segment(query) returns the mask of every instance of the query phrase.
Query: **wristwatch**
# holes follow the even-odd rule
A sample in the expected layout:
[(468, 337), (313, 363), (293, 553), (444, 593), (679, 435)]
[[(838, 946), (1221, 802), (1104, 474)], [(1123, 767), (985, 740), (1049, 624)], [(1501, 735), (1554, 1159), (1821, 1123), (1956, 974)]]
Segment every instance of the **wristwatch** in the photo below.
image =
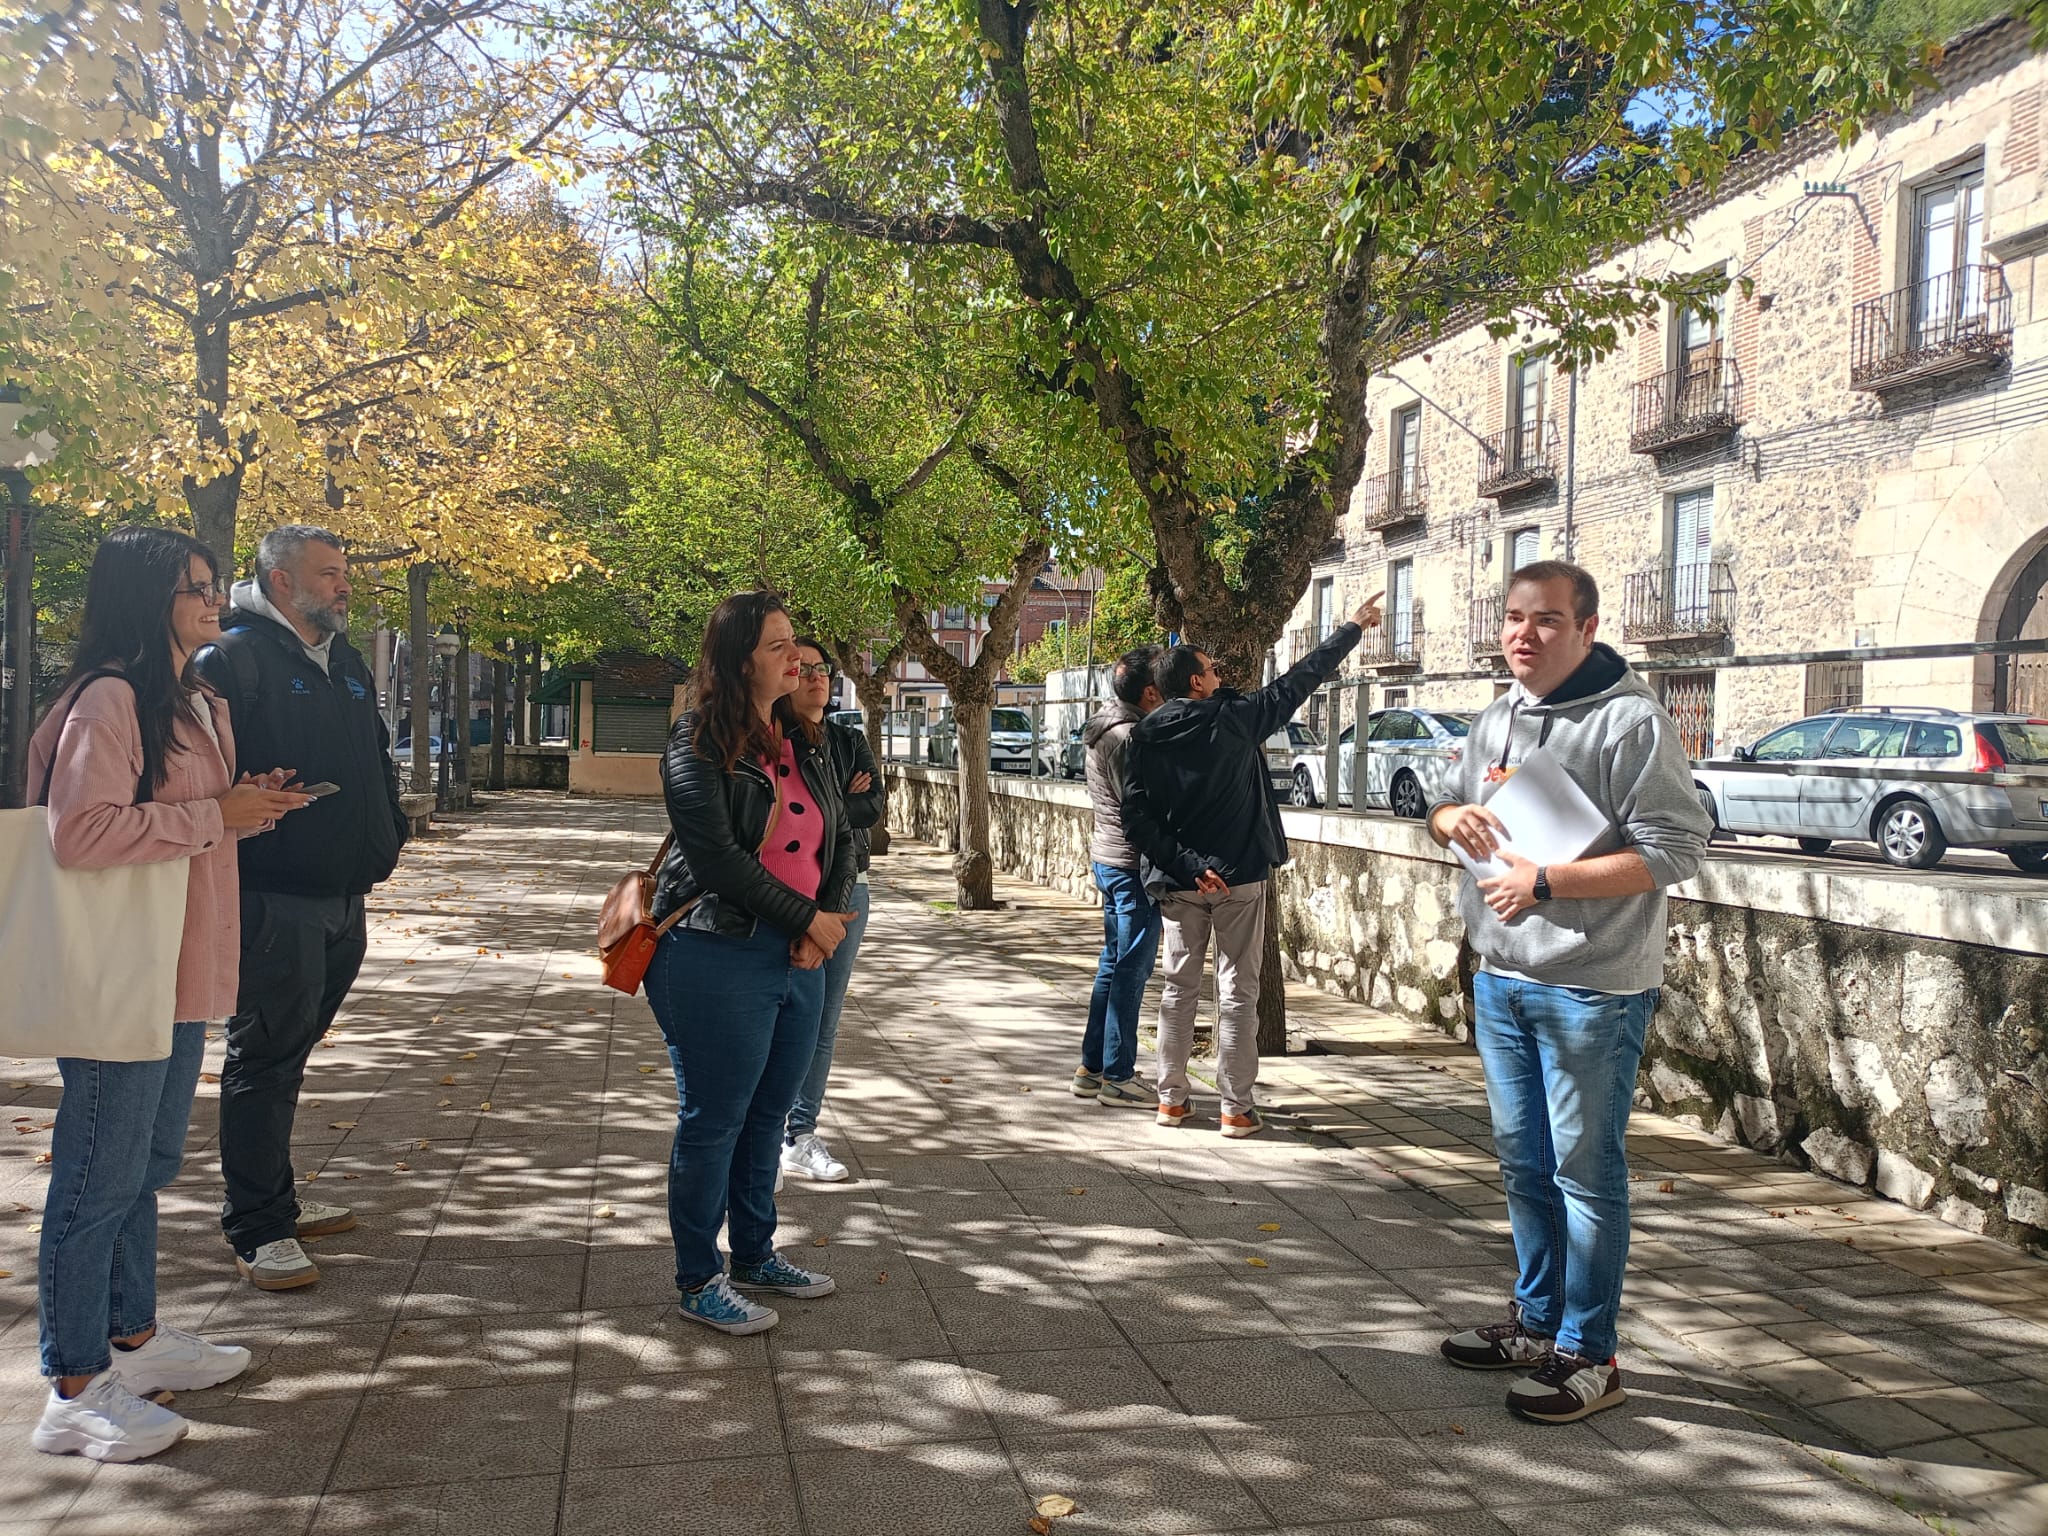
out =
[(1540, 867), (1537, 871), (1533, 886), (1533, 895), (1536, 902), (1543, 902), (1552, 899), (1552, 894), (1547, 867)]

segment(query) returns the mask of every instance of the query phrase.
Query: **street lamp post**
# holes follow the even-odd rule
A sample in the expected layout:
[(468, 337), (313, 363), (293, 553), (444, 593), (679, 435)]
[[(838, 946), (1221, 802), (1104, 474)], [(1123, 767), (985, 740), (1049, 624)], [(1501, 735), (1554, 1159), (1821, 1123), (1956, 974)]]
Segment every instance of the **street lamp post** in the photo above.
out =
[(434, 650), (440, 661), (439, 703), (440, 707), (440, 749), (435, 765), (437, 784), (437, 810), (445, 813), (454, 808), (450, 799), (451, 740), (449, 723), (451, 683), (451, 662), (461, 643), (455, 634), (443, 632), (434, 637)]
[(25, 471), (52, 458), (58, 443), (46, 433), (22, 434), (18, 425), (27, 411), (11, 386), (0, 391), (0, 480), (4, 480), (8, 507), (4, 655), (0, 657), (0, 706), (4, 706), (4, 721), (0, 721), (0, 748), (4, 748), (4, 777), (0, 777), (0, 800), (12, 807), (25, 806), (28, 752), (34, 709), (34, 664), (33, 527), (36, 510)]

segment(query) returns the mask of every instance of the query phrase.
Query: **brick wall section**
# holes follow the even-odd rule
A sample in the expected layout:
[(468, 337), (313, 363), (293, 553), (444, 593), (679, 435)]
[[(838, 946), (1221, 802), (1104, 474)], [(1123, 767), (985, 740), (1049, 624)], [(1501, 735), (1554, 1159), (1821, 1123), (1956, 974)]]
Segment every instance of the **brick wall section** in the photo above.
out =
[(2038, 170), (2041, 162), (2041, 90), (2036, 88), (2018, 94), (2012, 101), (2001, 169), (2005, 176), (2012, 177), (2031, 174)]
[(1844, 236), (1851, 248), (1851, 302), (1857, 303), (1877, 296), (1881, 292), (1882, 272), (1882, 251), (1878, 242), (1885, 224), (1887, 212), (1883, 196), (1886, 177), (1895, 167), (1876, 164), (1849, 183), (1863, 211), (1864, 218), (1847, 220)]

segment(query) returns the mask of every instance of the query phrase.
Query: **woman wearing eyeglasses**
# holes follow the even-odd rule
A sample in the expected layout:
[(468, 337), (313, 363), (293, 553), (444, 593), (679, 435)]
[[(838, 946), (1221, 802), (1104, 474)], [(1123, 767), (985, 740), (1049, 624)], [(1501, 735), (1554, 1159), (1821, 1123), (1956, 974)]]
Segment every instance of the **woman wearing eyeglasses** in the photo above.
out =
[(154, 1062), (59, 1058), (62, 1090), (38, 1255), (41, 1364), (53, 1387), (31, 1441), (38, 1450), (127, 1462), (162, 1452), (187, 1432), (186, 1420), (146, 1395), (211, 1386), (239, 1374), (252, 1359), (246, 1348), (215, 1345), (158, 1319), (156, 1308), (157, 1195), (179, 1172), (207, 1025), (232, 1011), (237, 990), (239, 913), (236, 841), (308, 802), (308, 796), (281, 790), (281, 775), (237, 781), (227, 706), (196, 682), (190, 664), (195, 651), (218, 639), (223, 594), (213, 553), (187, 536), (162, 528), (122, 528), (102, 542), (93, 562), (74, 665), (31, 742), (28, 783), (47, 808), (56, 861), (81, 870), (186, 859), (188, 874), (169, 1057)]
[(850, 903), (855, 915), (847, 926), (847, 934), (824, 967), (824, 995), (819, 1035), (813, 1058), (789, 1114), (780, 1166), (785, 1174), (831, 1183), (847, 1178), (847, 1167), (834, 1157), (817, 1130), (835, 1048), (840, 1015), (869, 913), (869, 830), (882, 819), (887, 793), (864, 735), (858, 728), (825, 719), (833, 691), (833, 670), (817, 641), (799, 639), (800, 686), (792, 698), (793, 713), (809, 728), (821, 731), (828, 747), (847, 822), (852, 827), (855, 864), (858, 871)]
[[(678, 719), (669, 737), (662, 774), (674, 845), (659, 871), (652, 914), (658, 923), (679, 918), (658, 943), (644, 983), (675, 1070), (680, 1112), (670, 1160), (669, 1209), (682, 1314), (728, 1334), (752, 1334), (773, 1327), (780, 1316), (741, 1291), (809, 1299), (831, 1293), (834, 1280), (791, 1264), (776, 1252), (774, 1189), (785, 1118), (814, 1055), (823, 1000), (823, 967), (846, 938), (855, 871), (851, 837), (821, 733), (790, 710), (800, 679), (799, 654), (790, 618), (777, 596), (753, 591), (724, 599), (707, 621), (690, 709)], [(729, 1274), (716, 1243), (724, 1223), (732, 1256)]]

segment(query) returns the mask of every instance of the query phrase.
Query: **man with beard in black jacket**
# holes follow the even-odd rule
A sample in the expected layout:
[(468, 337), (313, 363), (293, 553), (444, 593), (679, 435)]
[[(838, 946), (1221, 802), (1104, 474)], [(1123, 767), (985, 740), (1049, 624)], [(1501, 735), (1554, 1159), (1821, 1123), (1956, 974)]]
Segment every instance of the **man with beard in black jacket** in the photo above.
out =
[(347, 557), (339, 537), (321, 528), (292, 524), (266, 533), (258, 548), (255, 578), (235, 584), (222, 640), (197, 658), (201, 675), (229, 704), (239, 766), (260, 773), (280, 767), (305, 784), (337, 787), (263, 837), (241, 843), (241, 969), (236, 1013), (228, 1020), (220, 1106), (220, 1149), (226, 1192), (222, 1224), (241, 1273), (261, 1290), (291, 1289), (320, 1279), (298, 1239), (349, 1230), (356, 1222), (348, 1208), (298, 1200), (289, 1143), (306, 1064), (355, 980), (366, 949), (365, 895), (392, 872), (408, 828), (369, 669), (345, 637), (349, 586)]
[(1206, 951), (1215, 939), (1218, 1007), (1217, 1070), (1223, 1136), (1251, 1137), (1264, 1126), (1253, 1097), (1257, 1074), (1257, 1006), (1263, 957), (1268, 876), (1287, 859), (1287, 846), (1263, 755), (1265, 739), (1285, 724), (1381, 618), (1377, 594), (1288, 672), (1251, 696), (1226, 688), (1214, 659), (1195, 646), (1176, 646), (1162, 655), (1157, 668), (1159, 690), (1167, 702), (1136, 724), (1131, 735), (1130, 772), (1123, 799), (1123, 830), (1153, 867), (1147, 886), (1159, 895), (1162, 916), (1164, 985), (1157, 1042), (1157, 1124), (1178, 1127), (1188, 1114), (1188, 1061)]

